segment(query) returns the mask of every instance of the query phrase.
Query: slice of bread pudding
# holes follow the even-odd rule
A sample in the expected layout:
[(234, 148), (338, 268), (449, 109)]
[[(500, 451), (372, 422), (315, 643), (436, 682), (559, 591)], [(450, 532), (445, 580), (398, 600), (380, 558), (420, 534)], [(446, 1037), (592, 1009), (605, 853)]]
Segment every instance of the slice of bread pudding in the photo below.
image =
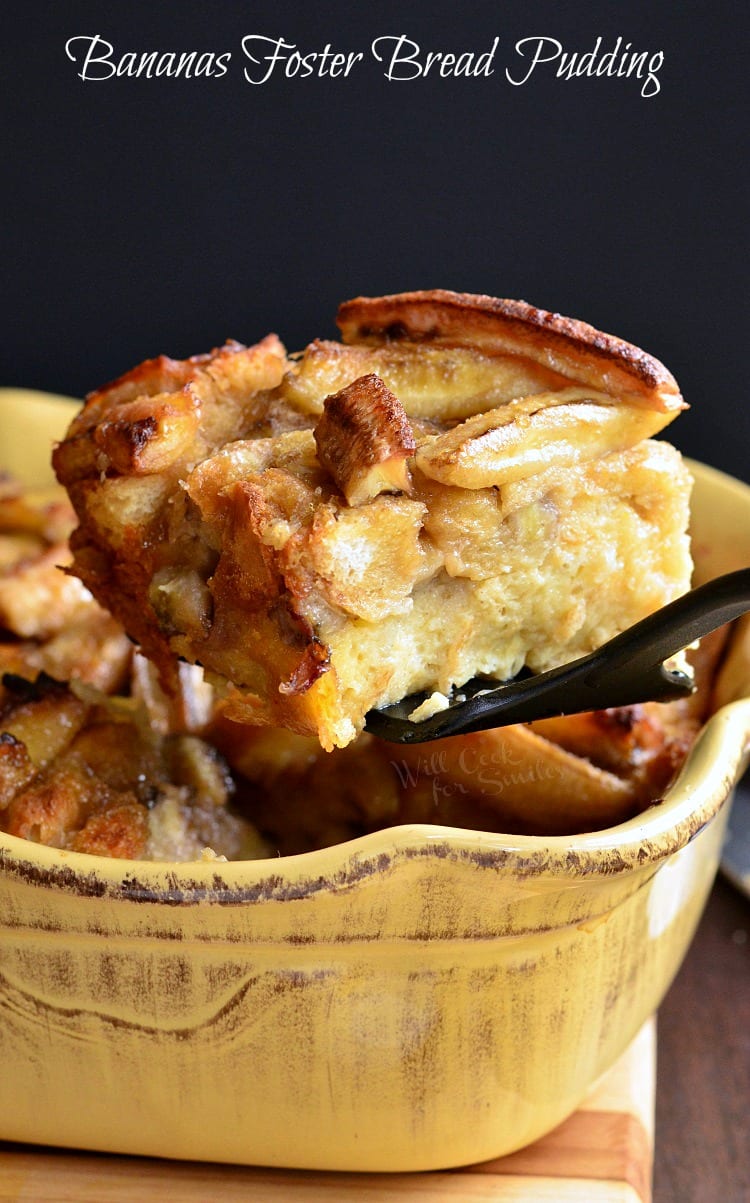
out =
[(291, 358), (273, 334), (251, 348), (235, 343), (185, 361), (153, 359), (90, 396), (53, 459), (78, 515), (73, 570), (158, 666), (165, 686), (175, 681), (179, 659), (201, 664), (221, 690), (225, 715), (236, 721), (281, 726), (318, 738), (323, 747), (346, 746), (362, 728), (367, 711), (421, 690), (446, 692), (478, 674), (507, 679), (526, 666), (538, 672), (584, 654), (688, 588), (691, 568), (687, 531), (690, 479), (679, 453), (655, 436), (685, 405), (667, 369), (642, 351), (588, 326), (514, 301), (436, 291), (350, 301), (338, 311), (343, 342), (316, 341)]

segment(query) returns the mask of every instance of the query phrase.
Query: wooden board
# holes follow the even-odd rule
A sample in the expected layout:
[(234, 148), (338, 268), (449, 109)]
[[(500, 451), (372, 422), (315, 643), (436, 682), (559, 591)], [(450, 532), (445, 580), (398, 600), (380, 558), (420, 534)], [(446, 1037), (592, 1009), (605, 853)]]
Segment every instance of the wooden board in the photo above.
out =
[(51, 1150), (0, 1142), (0, 1203), (169, 1203), (285, 1203), (291, 1197), (298, 1203), (348, 1203), (352, 1199), (441, 1203), (444, 1199), (477, 1203), (649, 1203), (651, 1196), (655, 1078), (655, 1020), (651, 1020), (578, 1110), (558, 1128), (528, 1148), (496, 1160), (449, 1172), (384, 1175), (272, 1170)]

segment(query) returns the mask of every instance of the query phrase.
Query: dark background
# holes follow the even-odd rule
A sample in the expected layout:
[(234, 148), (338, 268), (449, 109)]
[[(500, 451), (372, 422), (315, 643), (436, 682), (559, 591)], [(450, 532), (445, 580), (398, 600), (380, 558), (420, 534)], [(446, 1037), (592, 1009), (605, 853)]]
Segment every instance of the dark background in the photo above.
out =
[[(233, 337), (249, 343), (274, 328), (291, 349), (332, 333), (337, 303), (350, 296), (437, 286), (516, 297), (587, 320), (646, 348), (669, 365), (692, 408), (668, 434), (687, 453), (748, 479), (747, 296), (746, 40), (736, 22), (744, 7), (727, 3), (424, 3), (73, 3), (4, 3), (1, 37), (4, 97), (2, 352), (0, 382), (80, 395), (156, 352), (189, 355)], [(519, 38), (547, 35), (583, 53), (601, 36), (603, 53), (620, 34), (634, 49), (665, 52), (658, 95), (644, 100), (636, 79), (556, 80), (553, 66), (541, 67), (523, 87), (511, 87), (503, 71), (523, 65), (513, 49)], [(64, 51), (68, 37), (98, 33), (112, 43), (117, 57), (129, 50), (232, 50), (229, 73), (221, 79), (117, 79), (82, 82)], [(347, 80), (275, 78), (258, 88), (244, 82), (241, 38), (250, 32), (281, 36), (305, 50), (365, 50), (366, 58)], [(492, 78), (386, 81), (368, 51), (373, 37), (402, 33), (432, 50), (485, 51), (500, 37)]]

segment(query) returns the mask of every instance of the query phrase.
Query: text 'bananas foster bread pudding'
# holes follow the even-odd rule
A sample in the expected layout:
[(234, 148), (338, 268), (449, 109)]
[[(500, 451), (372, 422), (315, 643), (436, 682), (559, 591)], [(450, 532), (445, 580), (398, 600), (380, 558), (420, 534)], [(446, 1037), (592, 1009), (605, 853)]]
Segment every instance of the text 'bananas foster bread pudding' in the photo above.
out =
[(251, 348), (235, 343), (184, 361), (157, 357), (91, 395), (53, 456), (58, 477), (68, 490), (81, 524), (73, 537), (74, 571), (157, 665), (167, 688), (181, 659), (201, 664), (221, 690), (226, 717), (249, 724), (282, 726), (319, 739), (324, 748), (347, 745), (362, 728), (366, 712), (418, 691), (445, 693), (477, 674), (509, 679), (525, 666), (538, 672), (583, 655), (688, 588), (691, 568), (687, 533), (690, 478), (677, 450), (653, 437), (685, 407), (675, 381), (663, 366), (645, 353), (592, 327), (518, 302), (436, 290), (346, 302), (337, 314), (343, 342), (317, 340), (292, 357), (273, 334)]

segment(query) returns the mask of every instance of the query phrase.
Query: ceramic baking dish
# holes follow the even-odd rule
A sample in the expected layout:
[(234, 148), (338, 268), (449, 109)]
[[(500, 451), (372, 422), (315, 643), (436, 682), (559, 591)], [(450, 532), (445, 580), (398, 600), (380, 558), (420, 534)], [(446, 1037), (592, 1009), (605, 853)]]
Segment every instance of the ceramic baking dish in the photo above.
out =
[[(750, 732), (750, 681), (744, 646), (736, 643), (731, 677), (734, 700), (711, 718), (677, 781), (661, 803), (618, 827), (572, 837), (521, 837), (428, 826), (398, 827), (309, 854), (264, 861), (170, 865), (112, 860), (48, 848), (0, 834), (0, 1139), (182, 1158), (329, 1169), (414, 1170), (455, 1166), (499, 1155), (534, 1140), (569, 1114), (658, 1006), (684, 956), (714, 879), (734, 785), (744, 765)], [(705, 467), (695, 466), (694, 549), (699, 580), (750, 563), (750, 488)], [(36, 477), (45, 470), (49, 442), (67, 418), (32, 394), (0, 395), (0, 456), (16, 470)]]

